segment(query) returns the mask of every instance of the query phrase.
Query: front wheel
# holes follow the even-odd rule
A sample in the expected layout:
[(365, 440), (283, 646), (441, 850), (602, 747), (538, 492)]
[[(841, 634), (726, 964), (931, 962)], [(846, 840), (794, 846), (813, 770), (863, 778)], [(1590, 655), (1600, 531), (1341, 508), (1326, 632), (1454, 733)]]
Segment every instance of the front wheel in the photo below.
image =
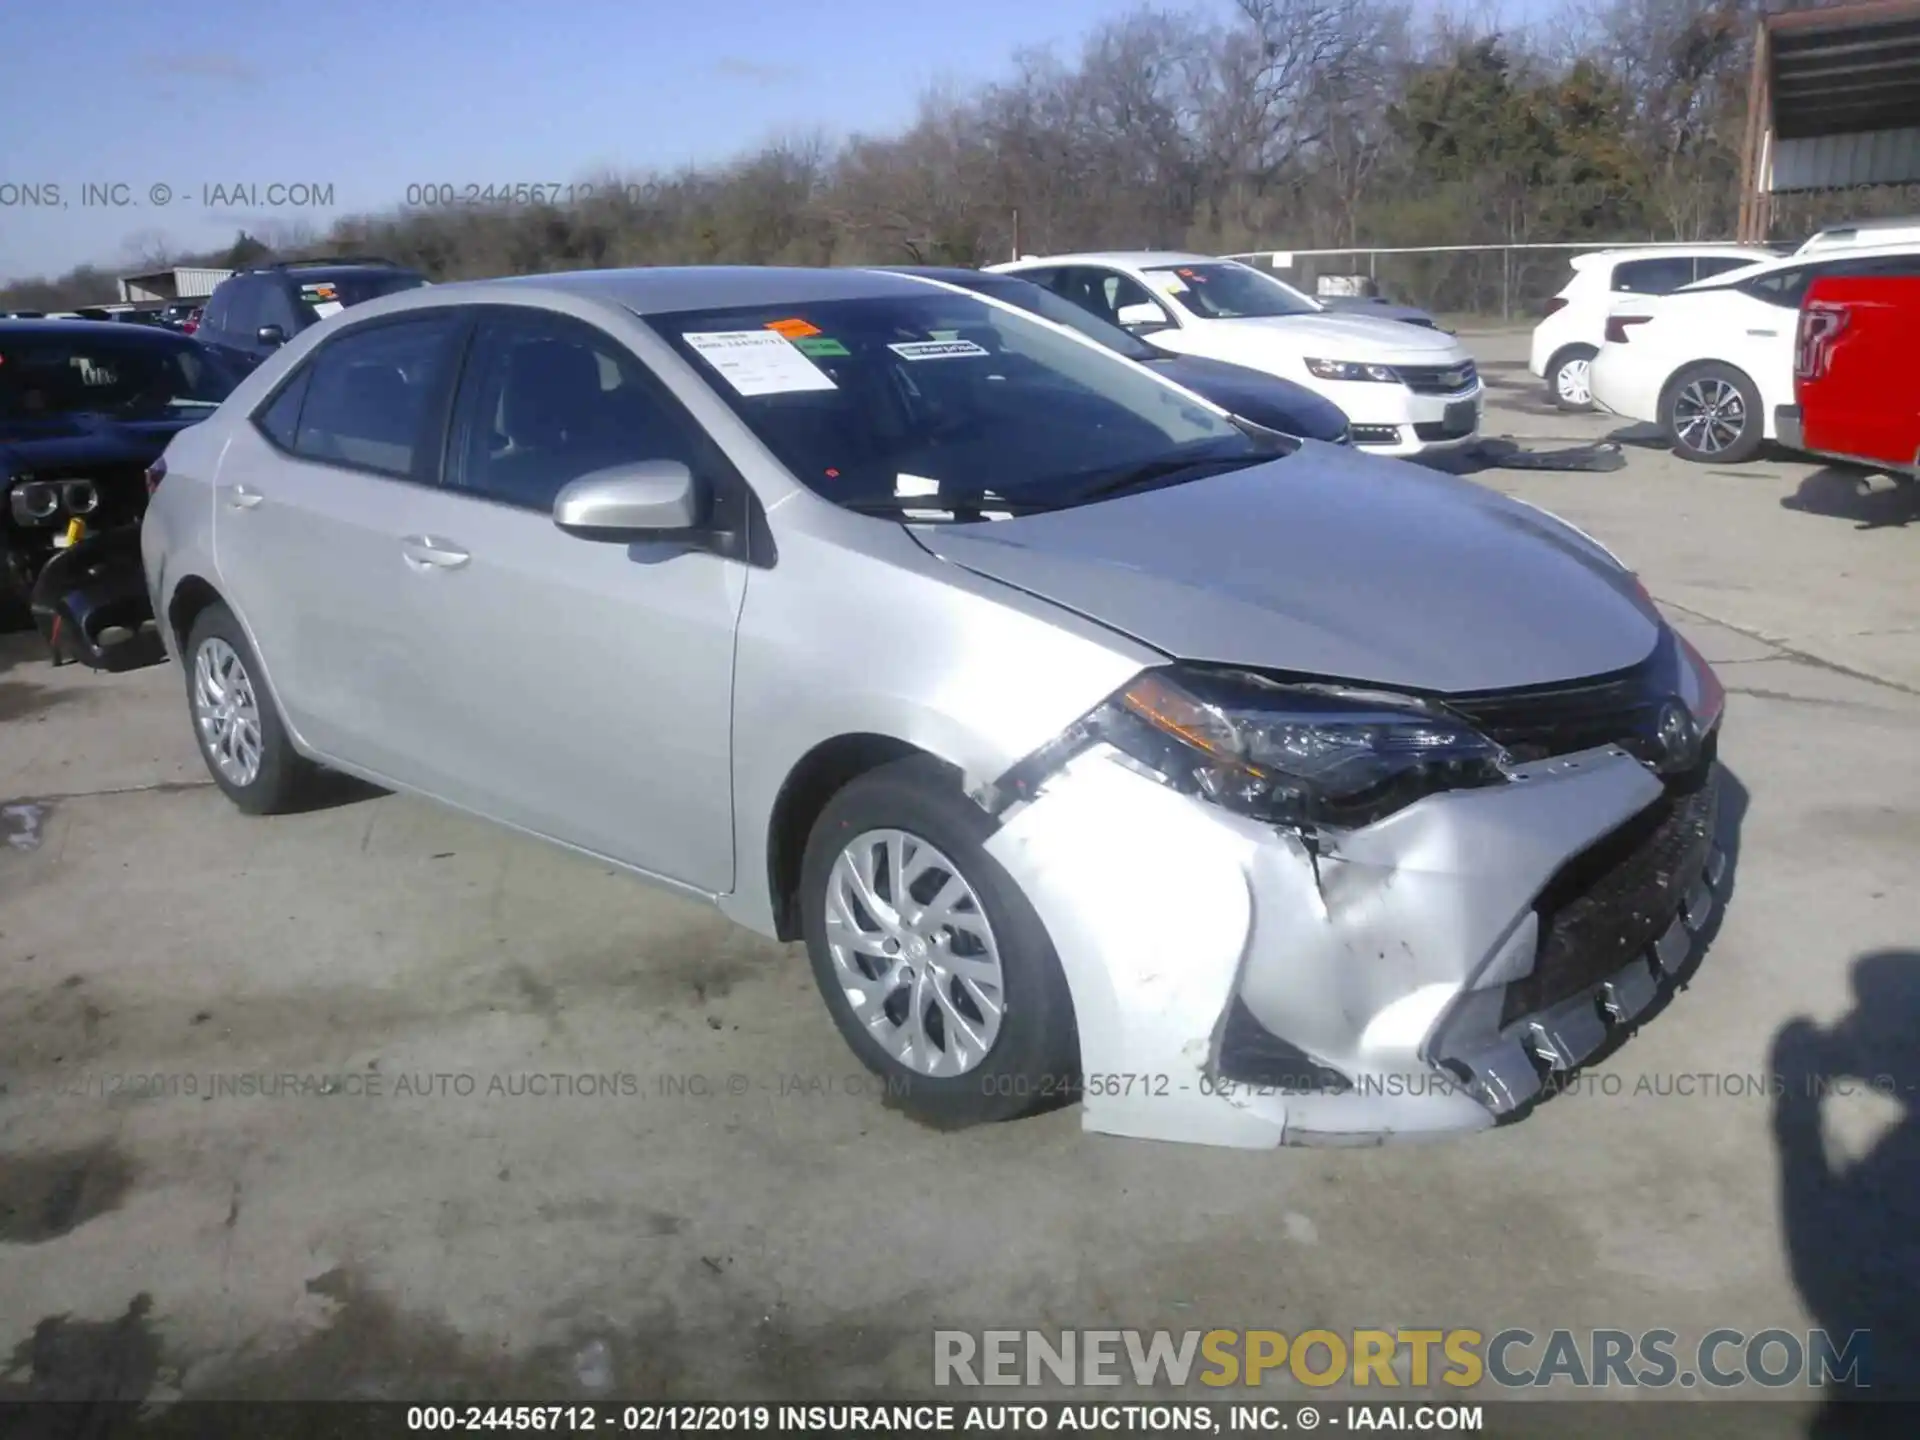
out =
[(1065, 977), (1041, 921), (1010, 875), (982, 848), (995, 828), (941, 765), (924, 756), (888, 764), (853, 781), (829, 802), (811, 833), (802, 866), (802, 925), (815, 977), (838, 1029), (864, 1065), (884, 1078), (903, 1111), (951, 1127), (1008, 1119), (1076, 1092), (1077, 1034)]
[(1590, 364), (1596, 352), (1592, 347), (1574, 346), (1562, 352), (1554, 358), (1548, 373), (1548, 387), (1554, 403), (1562, 410), (1573, 412), (1586, 412), (1594, 409), (1590, 376)]
[(216, 603), (203, 610), (192, 625), (185, 647), (188, 698), (197, 741), (211, 777), (238, 809), (251, 814), (275, 814), (299, 807), (316, 772), (314, 765), (294, 749), (243, 629), (226, 605)]
[(1751, 378), (1730, 366), (1714, 363), (1686, 370), (1672, 382), (1663, 401), (1661, 422), (1678, 456), (1694, 463), (1738, 464), (1753, 458), (1764, 442), (1763, 402)]

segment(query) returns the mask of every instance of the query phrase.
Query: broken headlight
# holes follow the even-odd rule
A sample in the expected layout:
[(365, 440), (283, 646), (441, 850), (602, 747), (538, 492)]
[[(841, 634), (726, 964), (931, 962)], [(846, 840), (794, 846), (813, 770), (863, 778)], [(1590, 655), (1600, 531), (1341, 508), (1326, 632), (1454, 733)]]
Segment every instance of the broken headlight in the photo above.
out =
[(1177, 666), (1144, 672), (996, 788), (1019, 797), (1076, 750), (1104, 741), (1170, 786), (1257, 819), (1277, 824), (1347, 828), (1370, 824), (1435, 792), (1505, 783), (1509, 758), (1503, 749), (1442, 708), (1414, 697), (1332, 685), (1283, 683), (1240, 672), (1216, 672)]

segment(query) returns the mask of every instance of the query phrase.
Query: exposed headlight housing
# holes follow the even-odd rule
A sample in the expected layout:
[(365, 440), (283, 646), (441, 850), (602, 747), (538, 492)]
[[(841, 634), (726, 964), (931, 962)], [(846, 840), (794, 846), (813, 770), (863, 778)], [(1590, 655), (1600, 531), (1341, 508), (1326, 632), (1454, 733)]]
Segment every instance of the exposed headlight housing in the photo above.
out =
[(1162, 783), (1263, 822), (1308, 827), (1354, 828), (1372, 823), (1434, 792), (1506, 783), (1509, 760), (1505, 750), (1441, 707), (1411, 696), (1332, 685), (1283, 683), (1245, 672), (1173, 666), (1144, 672), (1048, 746), (1011, 771), (981, 799), (995, 813), (1030, 794), (1071, 756), (1097, 743), (1109, 744)]
[(1389, 383), (1398, 383), (1401, 377), (1391, 366), (1369, 363), (1307, 358), (1305, 363), (1310, 373), (1320, 379), (1332, 381), (1367, 381)]

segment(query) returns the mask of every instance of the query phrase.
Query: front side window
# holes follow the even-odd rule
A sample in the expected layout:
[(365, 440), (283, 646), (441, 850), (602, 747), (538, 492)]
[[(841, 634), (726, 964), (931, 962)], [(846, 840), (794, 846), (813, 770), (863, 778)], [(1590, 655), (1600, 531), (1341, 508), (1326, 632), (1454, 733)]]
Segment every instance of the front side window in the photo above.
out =
[(1156, 286), (1191, 313), (1206, 319), (1233, 319), (1293, 316), (1318, 313), (1323, 307), (1304, 294), (1253, 267), (1225, 261), (1151, 268), (1146, 273)]
[(88, 414), (125, 419), (154, 419), (205, 414), (217, 406), (233, 389), (234, 379), (206, 350), (189, 340), (134, 334), (74, 336), (30, 333), (0, 338), (0, 418), (15, 422)]
[(680, 418), (635, 357), (609, 336), (585, 324), (554, 317), (504, 317), (482, 321), (462, 381), (461, 415), (465, 416), (461, 463), (452, 480), (458, 488), (508, 504), (549, 512), (559, 491), (569, 482), (604, 468), (652, 460), (676, 460), (699, 472), (709, 469), (690, 422)]
[(1148, 360), (1159, 357), (1161, 352), (1111, 321), (1036, 284), (1027, 283), (1009, 284), (981, 283), (976, 288), (982, 293), (1016, 306), (1051, 322), (1074, 330), (1092, 341), (1131, 359)]
[(445, 381), (452, 343), (461, 321), (449, 312), (354, 330), (324, 345), (310, 362), (312, 373), (300, 413), (293, 449), (304, 458), (407, 478), (423, 478), (430, 458), (437, 454), (439, 398)]
[(691, 312), (646, 317), (799, 480), (817, 493), (849, 508), (958, 517), (942, 508), (956, 500), (973, 500), (981, 512), (1070, 506), (1131, 485), (1173, 481), (1290, 453), (1250, 437), (1220, 414), (1120, 358), (970, 295), (944, 292)]

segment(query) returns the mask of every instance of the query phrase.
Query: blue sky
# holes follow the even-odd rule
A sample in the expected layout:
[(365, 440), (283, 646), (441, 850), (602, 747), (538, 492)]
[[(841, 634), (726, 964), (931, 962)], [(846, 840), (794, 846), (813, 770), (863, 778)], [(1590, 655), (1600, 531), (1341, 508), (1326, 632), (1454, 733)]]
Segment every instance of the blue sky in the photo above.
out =
[[(557, 0), (545, 8), (519, 0), (336, 0), (321, 6), (206, 0), (175, 8), (132, 0), (93, 0), (88, 5), (10, 4), (0, 22), (0, 279), (57, 273), (84, 262), (125, 267), (144, 240), (192, 250), (229, 242), (237, 229), (306, 220), (322, 231), (335, 212), (380, 211), (403, 201), (409, 184), (555, 182), (726, 158), (781, 134), (820, 128), (832, 135), (900, 126), (930, 84), (995, 78), (1020, 47), (1054, 43), (1067, 55), (1094, 26), (1136, 8), (1132, 0), (970, 0), (951, 6), (884, 0), (676, 0)], [(208, 206), (203, 186), (331, 185), (335, 209)], [(87, 186), (122, 186), (107, 205), (82, 203)], [(1195, 0), (1196, 11), (1231, 16), (1231, 0)], [(172, 193), (156, 206), (155, 185)]]

